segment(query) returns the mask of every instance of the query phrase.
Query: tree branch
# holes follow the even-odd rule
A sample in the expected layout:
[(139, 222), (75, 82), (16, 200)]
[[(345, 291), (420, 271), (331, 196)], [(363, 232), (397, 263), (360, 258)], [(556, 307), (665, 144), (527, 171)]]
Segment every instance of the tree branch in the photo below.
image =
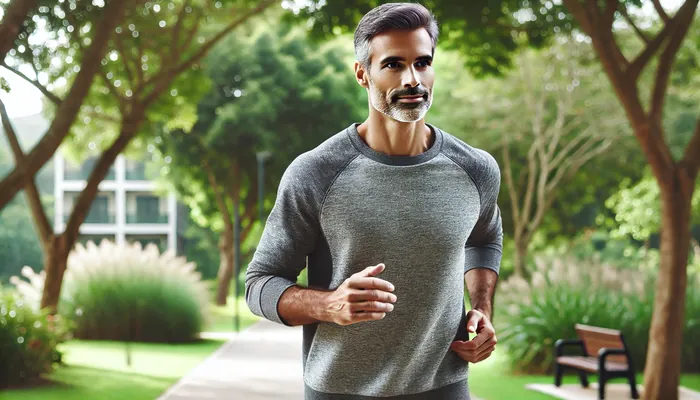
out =
[(668, 15), (665, 11), (660, 3), (660, 0), (652, 0), (652, 2), (657, 12), (661, 18), (664, 22), (669, 22), (670, 19)]
[(138, 84), (134, 79), (132, 72), (130, 69), (132, 65), (140, 70), (141, 64), (140, 59), (138, 62), (134, 62), (132, 56), (125, 48), (122, 41), (121, 34), (114, 34), (113, 41), (117, 50), (117, 53), (120, 54), (123, 60), (124, 69), (126, 76), (131, 88), (135, 88)]
[[(664, 25), (662, 29), (649, 43), (629, 65), (625, 71), (630, 75), (631, 81), (636, 82), (639, 76), (650, 60), (659, 49), (676, 25), (677, 24), (681, 14), (680, 9), (678, 13), (674, 18)], [(694, 0), (688, 0), (686, 4), (690, 2)]]
[(147, 106), (157, 99), (160, 95), (170, 84), (175, 77), (189, 68), (204, 57), (209, 51), (214, 46), (229, 33), (252, 17), (263, 12), (268, 7), (280, 0), (263, 0), (255, 7), (247, 12), (241, 17), (233, 21), (222, 29), (207, 42), (201, 46), (198, 51), (180, 64), (173, 68), (164, 69), (156, 78), (152, 92), (144, 99), (143, 103)]
[(13, 48), (14, 42), (20, 32), (22, 25), (30, 11), (36, 6), (38, 0), (13, 0), (4, 10), (4, 15), (0, 23), (0, 61), (4, 61), (7, 53)]
[(0, 65), (4, 68), (10, 71), (35, 87), (40, 91), (51, 101), (58, 106), (61, 104), (62, 100), (57, 96), (51, 92), (44, 86), (37, 81), (31, 79), (17, 69), (13, 68), (8, 65), (3, 61)]
[(520, 223), (520, 212), (519, 208), (520, 204), (520, 200), (513, 180), (509, 146), (507, 143), (504, 143), (502, 153), (503, 151), (504, 166), (503, 170), (505, 181), (508, 191), (510, 199), (511, 207), (513, 215), (513, 219), (516, 223)]
[(225, 229), (230, 229), (233, 223), (233, 219), (222, 194), (218, 183), (214, 174), (213, 170), (205, 158), (202, 162), (203, 167), (207, 174), (207, 177), (215, 196), (215, 200), (224, 220)]
[(16, 168), (7, 175), (0, 183), (0, 209), (5, 206), (24, 185), (25, 180), (32, 178), (45, 164), (53, 156), (70, 129), (92, 84), (95, 74), (100, 70), (101, 62), (106, 51), (108, 39), (115, 27), (123, 18), (126, 7), (130, 5), (131, 1), (126, 0), (122, 1), (111, 1), (107, 3), (102, 21), (96, 23), (95, 34), (90, 46), (84, 55), (80, 70), (68, 93), (56, 111), (54, 118), (47, 132), (27, 156), (27, 168), (23, 171)]
[(634, 30), (644, 43), (648, 45), (650, 42), (649, 38), (646, 35), (636, 24), (633, 20), (632, 18), (627, 11), (626, 6), (623, 5), (620, 9), (620, 12), (626, 21)]
[[(652, 95), (649, 116), (652, 121), (660, 127), (662, 124), (661, 120), (663, 111), (665, 96), (674, 59), (686, 35), (694, 17), (694, 12), (697, 7), (699, 0), (687, 0), (678, 12), (674, 19), (679, 18), (670, 34), (670, 38), (666, 47), (663, 51), (660, 57)], [(686, 8), (689, 4), (693, 7), (689, 10)], [(660, 128), (658, 132), (663, 132)]]
[[(39, 234), (42, 248), (53, 234), (51, 225), (41, 202), (41, 198), (34, 179), (28, 179), (24, 187), (26, 197), (31, 209), (33, 218)], [(6, 110), (4, 102), (0, 99), (0, 114), (3, 127), (13, 152), (17, 166), (22, 170), (26, 170), (26, 158), (10, 120)]]
[(109, 148), (102, 153), (95, 164), (87, 180), (85, 188), (80, 193), (76, 200), (67, 223), (64, 233), (67, 245), (72, 248), (78, 236), (80, 224), (82, 225), (91, 205), (98, 193), (98, 186), (104, 179), (107, 173), (119, 154), (125, 149), (128, 144), (138, 131), (139, 127), (144, 122), (143, 110), (139, 108), (138, 114), (125, 116), (121, 126), (119, 135)]

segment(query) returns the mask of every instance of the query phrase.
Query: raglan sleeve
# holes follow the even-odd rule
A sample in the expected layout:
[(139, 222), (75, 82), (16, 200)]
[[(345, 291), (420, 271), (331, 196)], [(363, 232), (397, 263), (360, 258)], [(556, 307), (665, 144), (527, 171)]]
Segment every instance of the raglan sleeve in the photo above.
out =
[(298, 157), (287, 168), (283, 174), (277, 192), (276, 199), (263, 231), (261, 239), (246, 272), (245, 287), (246, 302), (253, 314), (281, 324), (288, 325), (278, 314), (278, 302), (286, 290), (296, 284), (297, 277), (306, 266), (306, 257), (314, 250), (320, 231), (317, 201), (312, 179), (309, 175), (309, 163)]
[(499, 194), (501, 177), (499, 167), (495, 159), (488, 153), (480, 150), (480, 154), (483, 158), (482, 168), (480, 168), (473, 174), (473, 178), (479, 190), (480, 198), (480, 211), (478, 219), (467, 241), (465, 248), (465, 273), (474, 268), (487, 268), (499, 273), (502, 256), (502, 245), (503, 241), (502, 220), (500, 210), (497, 204), (497, 199)]

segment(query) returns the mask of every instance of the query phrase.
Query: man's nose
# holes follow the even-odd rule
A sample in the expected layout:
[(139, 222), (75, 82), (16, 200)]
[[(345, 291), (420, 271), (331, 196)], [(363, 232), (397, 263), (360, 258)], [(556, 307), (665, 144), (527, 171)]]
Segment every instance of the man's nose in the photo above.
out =
[(417, 86), (421, 84), (418, 73), (415, 68), (412, 66), (405, 70), (403, 79), (404, 83), (403, 87), (409, 88)]

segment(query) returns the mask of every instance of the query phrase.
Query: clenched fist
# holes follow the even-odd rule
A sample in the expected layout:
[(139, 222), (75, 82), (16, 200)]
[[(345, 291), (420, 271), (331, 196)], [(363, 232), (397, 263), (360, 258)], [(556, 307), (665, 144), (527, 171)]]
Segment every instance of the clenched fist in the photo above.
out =
[(374, 266), (369, 267), (345, 280), (337, 289), (329, 294), (324, 305), (326, 316), (324, 320), (341, 325), (348, 325), (366, 321), (379, 320), (384, 318), (387, 312), (391, 312), (394, 308), (393, 304), (398, 300), (392, 292), (395, 287), (389, 282), (375, 277), (385, 270), (385, 265), (381, 263)]

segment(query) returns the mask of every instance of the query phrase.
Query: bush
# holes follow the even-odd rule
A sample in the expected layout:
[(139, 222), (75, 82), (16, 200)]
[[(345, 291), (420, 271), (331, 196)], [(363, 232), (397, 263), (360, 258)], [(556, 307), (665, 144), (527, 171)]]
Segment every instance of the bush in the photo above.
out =
[[(621, 330), (637, 367), (641, 370), (646, 360), (649, 330), (653, 308), (654, 274), (638, 270), (621, 269), (595, 260), (583, 261), (567, 259), (538, 257), (530, 283), (518, 277), (512, 277), (500, 285), (497, 297), (504, 314), (496, 322), (499, 339), (508, 353), (515, 371), (529, 373), (552, 373), (555, 341), (561, 338), (576, 338), (575, 324), (580, 323)], [(700, 343), (695, 338), (700, 337), (700, 277), (693, 275), (689, 277), (687, 293), (685, 336), (682, 360), (684, 373), (700, 371)]]
[(0, 287), (0, 389), (27, 383), (38, 378), (41, 374), (50, 372), (53, 368), (53, 364), (61, 361), (61, 354), (57, 349), (57, 345), (66, 339), (65, 323), (58, 317), (49, 316), (46, 312), (39, 312), (31, 307), (15, 292)]
[[(117, 245), (104, 239), (99, 247), (89, 241), (86, 246), (78, 245), (69, 257), (58, 313), (75, 322), (75, 338), (86, 339), (155, 342), (182, 342), (194, 340), (204, 325), (209, 302), (206, 285), (201, 281), (193, 263), (187, 263), (183, 257), (175, 257), (171, 250), (161, 254), (155, 245), (149, 243), (144, 250), (138, 242), (126, 245)], [(13, 277), (12, 281), (27, 298), (32, 298), (37, 305), (44, 282), (44, 273), (37, 274), (27, 266), (22, 273), (30, 282)]]

